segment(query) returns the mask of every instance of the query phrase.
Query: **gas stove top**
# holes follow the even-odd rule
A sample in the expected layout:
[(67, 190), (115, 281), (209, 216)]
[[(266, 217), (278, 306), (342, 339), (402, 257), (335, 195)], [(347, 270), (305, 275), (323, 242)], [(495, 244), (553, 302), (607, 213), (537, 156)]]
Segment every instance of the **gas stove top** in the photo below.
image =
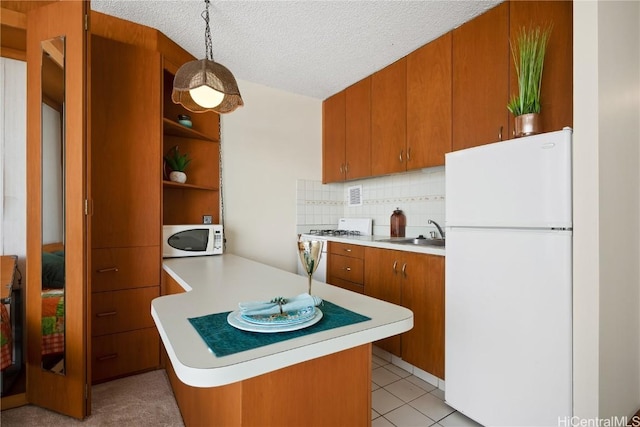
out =
[(317, 236), (363, 236), (372, 234), (372, 219), (368, 218), (341, 218), (338, 222), (338, 227), (335, 229), (313, 229), (305, 234)]

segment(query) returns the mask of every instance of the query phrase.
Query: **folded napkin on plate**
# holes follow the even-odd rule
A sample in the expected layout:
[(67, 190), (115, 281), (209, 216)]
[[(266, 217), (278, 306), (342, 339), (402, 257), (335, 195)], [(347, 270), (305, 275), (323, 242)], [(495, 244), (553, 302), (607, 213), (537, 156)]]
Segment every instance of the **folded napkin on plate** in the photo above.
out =
[(238, 304), (242, 314), (247, 315), (263, 315), (276, 314), (280, 313), (282, 307), (282, 312), (289, 312), (307, 308), (311, 306), (319, 306), (322, 302), (322, 298), (305, 293), (291, 298), (286, 298), (280, 309), (280, 304), (274, 300), (270, 302), (258, 301), (242, 302)]

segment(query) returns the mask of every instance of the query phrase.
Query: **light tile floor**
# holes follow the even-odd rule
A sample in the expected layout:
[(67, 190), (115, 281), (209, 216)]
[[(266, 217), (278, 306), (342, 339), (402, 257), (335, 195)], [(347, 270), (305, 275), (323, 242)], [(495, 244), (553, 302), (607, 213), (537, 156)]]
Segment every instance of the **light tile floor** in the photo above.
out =
[(423, 380), (379, 357), (374, 354), (372, 358), (372, 427), (427, 427), (431, 426), (440, 427), (481, 427), (477, 423), (445, 404), (443, 391)]

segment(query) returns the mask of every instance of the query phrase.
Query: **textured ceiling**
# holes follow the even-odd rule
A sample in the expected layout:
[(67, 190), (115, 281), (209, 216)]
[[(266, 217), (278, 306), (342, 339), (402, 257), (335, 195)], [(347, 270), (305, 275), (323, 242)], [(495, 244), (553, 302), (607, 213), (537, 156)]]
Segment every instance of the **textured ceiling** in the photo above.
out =
[[(210, 19), (214, 59), (229, 68), (237, 78), (290, 92), (320, 99), (324, 99), (393, 62), (421, 46), (500, 3), (503, 0), (473, 1), (454, 0), (446, 1), (423, 0), (419, 1), (387, 0), (353, 1), (225, 1), (211, 0)], [(204, 36), (205, 25), (201, 15), (204, 8), (204, 0), (165, 1), (91, 0), (91, 9), (158, 29), (200, 60), (205, 57)]]

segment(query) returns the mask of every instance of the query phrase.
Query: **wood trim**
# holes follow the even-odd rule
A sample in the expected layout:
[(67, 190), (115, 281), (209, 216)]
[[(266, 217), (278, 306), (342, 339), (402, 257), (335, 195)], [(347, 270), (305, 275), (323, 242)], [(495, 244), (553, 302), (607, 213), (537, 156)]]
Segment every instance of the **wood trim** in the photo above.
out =
[(2, 7), (0, 10), (0, 22), (3, 26), (7, 26), (26, 30), (27, 24), (26, 14), (8, 8)]
[(22, 393), (3, 397), (1, 398), (0, 405), (2, 411), (19, 407), (27, 405), (29, 403), (26, 397), (26, 393)]
[(238, 426), (280, 426), (285, 419), (287, 424), (314, 427), (339, 425), (348, 426), (371, 426), (371, 343), (357, 347), (311, 360), (242, 381), (219, 387), (201, 388), (187, 386), (178, 379), (170, 363), (167, 363), (166, 370), (184, 421), (186, 426), (211, 425)]

